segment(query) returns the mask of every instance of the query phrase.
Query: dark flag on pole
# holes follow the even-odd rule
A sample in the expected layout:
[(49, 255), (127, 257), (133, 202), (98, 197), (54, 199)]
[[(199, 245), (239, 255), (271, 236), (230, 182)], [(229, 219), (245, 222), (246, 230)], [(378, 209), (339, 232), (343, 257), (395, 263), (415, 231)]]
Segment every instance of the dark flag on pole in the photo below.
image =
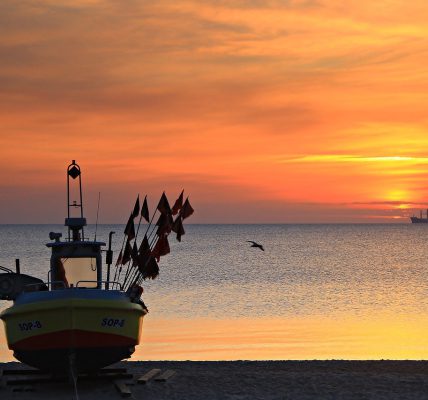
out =
[(140, 209), (139, 196), (138, 194), (134, 207), (132, 214), (132, 217), (135, 218), (139, 215)]
[(150, 245), (148, 240), (147, 235), (145, 235), (140, 245), (138, 252), (139, 253), (138, 258), (138, 267), (141, 273), (142, 272), (144, 271), (145, 265), (148, 261), (148, 258), (152, 256), (151, 255)]
[(142, 255), (150, 251), (150, 246), (148, 240), (147, 235), (145, 235), (140, 245), (139, 250), (140, 255)]
[(172, 215), (175, 215), (179, 212), (183, 205), (183, 200), (184, 190), (182, 190), (181, 194), (175, 202), (173, 206), (171, 211), (172, 213)]
[(172, 231), (176, 233), (177, 235), (176, 237), (179, 242), (181, 242), (181, 236), (185, 234), (185, 231), (183, 226), (182, 219), (180, 216), (177, 216), (172, 226)]
[(132, 264), (133, 268), (136, 264), (137, 266), (139, 261), (138, 249), (136, 244), (135, 241), (134, 242), (131, 253), (131, 257), (133, 262)]
[(128, 238), (128, 240), (133, 240), (131, 239), (135, 238), (135, 230), (133, 218), (133, 214), (131, 214), (126, 225), (124, 232), (125, 236), (126, 234)]
[(126, 242), (125, 249), (123, 253), (122, 261), (122, 265), (124, 265), (128, 263), (130, 261), (132, 252), (132, 248), (130, 244), (129, 239)]
[(194, 212), (194, 210), (190, 204), (190, 203), (187, 197), (186, 200), (183, 205), (180, 212), (180, 216), (181, 216), (183, 220), (187, 218), (193, 214)]
[(150, 257), (145, 269), (145, 273), (143, 276), (144, 279), (148, 278), (153, 279), (155, 279), (159, 274), (159, 267), (156, 261), (153, 257)]
[(161, 214), (169, 214), (171, 213), (171, 209), (167, 198), (165, 194), (165, 192), (163, 192), (163, 193), (158, 204), (157, 209)]
[(140, 259), (139, 270), (144, 280), (145, 279), (155, 279), (159, 274), (159, 267), (156, 261), (152, 255), (151, 254), (147, 254), (144, 258), (145, 259)]
[(158, 236), (162, 236), (164, 234), (169, 234), (171, 231), (171, 226), (173, 221), (172, 218), (171, 214), (161, 214), (156, 224), (156, 226), (158, 226), (156, 233)]
[(147, 196), (145, 196), (143, 203), (143, 205), (141, 209), (141, 215), (149, 224), (149, 213), (147, 200)]
[(115, 265), (117, 266), (121, 264), (122, 262), (122, 249), (121, 249)]
[(160, 261), (160, 257), (170, 253), (170, 248), (168, 240), (166, 235), (163, 236), (158, 238), (158, 239), (152, 251), (152, 255), (156, 260), (158, 262)]

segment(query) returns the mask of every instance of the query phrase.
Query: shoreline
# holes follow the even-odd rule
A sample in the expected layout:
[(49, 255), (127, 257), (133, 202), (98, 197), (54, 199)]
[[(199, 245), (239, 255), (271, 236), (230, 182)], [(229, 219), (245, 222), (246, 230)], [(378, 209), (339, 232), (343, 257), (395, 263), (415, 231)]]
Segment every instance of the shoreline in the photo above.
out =
[[(336, 360), (322, 361), (311, 361), (124, 361), (110, 366), (116, 368), (125, 368), (134, 378), (122, 381), (126, 383), (134, 383), (130, 388), (134, 399), (154, 400), (173, 399), (194, 400), (203, 398), (204, 400), (217, 399), (334, 399), (338, 398), (375, 399), (422, 399), (427, 397), (428, 389), (428, 361), (395, 360), (357, 361)], [(12, 392), (11, 386), (0, 385), (0, 398), (5, 399), (56, 399), (65, 396), (72, 398), (74, 392), (71, 385), (66, 382), (34, 384), (35, 392)], [(78, 391), (80, 400), (117, 399), (121, 397), (111, 381), (78, 381)], [(174, 370), (176, 374), (164, 382), (158, 382), (152, 379), (145, 385), (135, 384), (137, 379), (153, 368), (164, 370)], [(0, 369), (21, 369), (26, 367), (18, 362), (0, 363)]]

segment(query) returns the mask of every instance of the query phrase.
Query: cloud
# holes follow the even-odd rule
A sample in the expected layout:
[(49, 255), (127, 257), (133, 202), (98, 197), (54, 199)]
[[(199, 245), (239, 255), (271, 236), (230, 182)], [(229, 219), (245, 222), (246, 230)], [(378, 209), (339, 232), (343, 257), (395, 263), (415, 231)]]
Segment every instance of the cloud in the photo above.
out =
[(335, 154), (320, 154), (314, 155), (296, 156), (280, 160), (280, 162), (293, 162), (323, 163), (368, 163), (372, 162), (377, 163), (416, 163), (419, 165), (428, 164), (428, 157), (400, 156), (367, 156), (357, 155)]
[[(377, 3), (357, 2), (346, 4), (335, 0), (311, 1), (182, 1), (75, 1), (18, 2), (7, 0), (0, 3), (0, 121), (2, 128), (0, 156), (3, 162), (0, 177), (10, 206), (14, 206), (13, 197), (25, 193), (26, 188), (49, 188), (60, 182), (63, 165), (76, 158), (88, 171), (89, 181), (129, 191), (137, 184), (178, 187), (180, 181), (190, 182), (203, 206), (211, 205), (203, 193), (218, 194), (217, 201), (236, 206), (243, 219), (246, 212), (253, 217), (259, 200), (269, 216), (278, 215), (284, 206), (288, 214), (284, 220), (306, 219), (296, 204), (302, 203), (301, 211), (309, 210), (307, 219), (317, 219), (316, 209), (335, 220), (349, 212), (358, 219), (350, 203), (386, 201), (385, 206), (393, 208), (391, 193), (406, 193), (410, 202), (423, 201), (422, 187), (427, 168), (426, 71), (426, 6), (418, 0), (409, 4), (384, 0)], [(336, 211), (328, 211), (327, 203), (335, 204)]]

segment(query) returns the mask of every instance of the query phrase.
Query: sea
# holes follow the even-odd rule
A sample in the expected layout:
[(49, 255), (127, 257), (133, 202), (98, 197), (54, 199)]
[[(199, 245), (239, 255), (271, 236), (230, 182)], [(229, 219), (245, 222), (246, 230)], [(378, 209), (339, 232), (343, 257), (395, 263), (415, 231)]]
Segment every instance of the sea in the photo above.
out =
[[(404, 224), (349, 224), (185, 225), (186, 233), (180, 242), (170, 235), (171, 253), (161, 258), (159, 278), (143, 282), (143, 298), (150, 312), (144, 319), (141, 342), (132, 358), (136, 360), (260, 360), (363, 359), (428, 359), (428, 247), (427, 242), (428, 224)], [(44, 245), (49, 242), (49, 231), (66, 233), (63, 225), (0, 225), (0, 266), (15, 269), (15, 259), (20, 258), (21, 272), (46, 280), (48, 275), (50, 250)], [(109, 231), (115, 231), (113, 246), (116, 258), (123, 241), (123, 225), (98, 225), (97, 240), (107, 241)], [(7, 349), (3, 326), (0, 330), (0, 361), (13, 361), (13, 353)], [(250, 240), (263, 244), (265, 251), (251, 247)], [(87, 237), (94, 239), (95, 226), (86, 228)], [(0, 300), (0, 310), (10, 306), (10, 302)]]

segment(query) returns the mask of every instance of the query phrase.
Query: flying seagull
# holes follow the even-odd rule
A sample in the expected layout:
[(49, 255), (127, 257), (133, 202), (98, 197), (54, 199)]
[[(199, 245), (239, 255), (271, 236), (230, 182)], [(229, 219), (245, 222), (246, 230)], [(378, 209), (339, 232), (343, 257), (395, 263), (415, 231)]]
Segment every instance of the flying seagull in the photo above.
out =
[(257, 243), (253, 241), (246, 241), (252, 243), (251, 247), (255, 247), (260, 249), (260, 250), (264, 251), (264, 249), (262, 245)]

